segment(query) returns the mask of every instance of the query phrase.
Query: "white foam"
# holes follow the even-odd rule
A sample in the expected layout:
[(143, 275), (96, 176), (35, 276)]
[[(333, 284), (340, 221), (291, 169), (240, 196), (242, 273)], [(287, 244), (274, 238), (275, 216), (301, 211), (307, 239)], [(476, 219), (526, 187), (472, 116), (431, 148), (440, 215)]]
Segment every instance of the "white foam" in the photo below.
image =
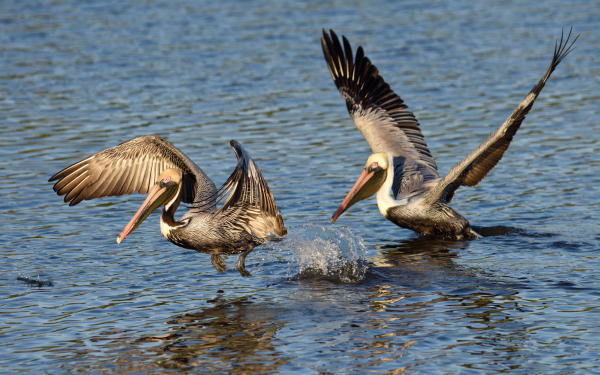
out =
[(293, 260), (290, 264), (290, 274), (302, 278), (308, 278), (325, 279), (336, 282), (349, 283), (357, 283), (364, 279), (368, 267), (367, 256), (367, 249), (362, 238), (351, 231), (349, 227), (333, 226), (324, 226), (308, 224), (290, 230), (285, 240), (280, 243), (281, 247), (291, 251)]

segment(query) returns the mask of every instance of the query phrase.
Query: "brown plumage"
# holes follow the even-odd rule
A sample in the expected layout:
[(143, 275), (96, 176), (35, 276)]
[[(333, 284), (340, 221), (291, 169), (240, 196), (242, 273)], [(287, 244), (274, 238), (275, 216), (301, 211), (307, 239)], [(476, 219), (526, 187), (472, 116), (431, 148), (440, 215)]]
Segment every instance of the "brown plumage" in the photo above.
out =
[(64, 195), (64, 202), (72, 206), (77, 204), (84, 200), (108, 196), (119, 196), (136, 192), (144, 194), (155, 184), (159, 175), (165, 170), (171, 168), (180, 169), (183, 174), (183, 186), (182, 201), (186, 203), (193, 203), (197, 192), (203, 197), (207, 198), (214, 195), (216, 191), (215, 185), (194, 162), (169, 142), (157, 135), (149, 135), (132, 139), (94, 154), (54, 174), (48, 181), (58, 180), (53, 187), (58, 195)]
[(525, 98), (502, 125), (483, 143), (441, 178), (434, 160), (427, 146), (416, 119), (399, 96), (394, 93), (359, 46), (354, 57), (348, 40), (342, 36), (342, 43), (332, 29), (328, 33), (324, 31), (321, 40), (324, 56), (333, 80), (346, 104), (347, 108), (357, 127), (365, 137), (373, 153), (369, 158), (361, 175), (332, 218), (333, 222), (350, 206), (358, 201), (376, 193), (379, 210), (388, 219), (400, 226), (412, 229), (424, 235), (434, 235), (457, 239), (477, 237), (467, 220), (447, 205), (453, 197), (456, 189), (461, 186), (476, 186), (503, 156), (519, 127), (554, 70), (571, 51), (579, 35), (571, 39), (571, 30), (556, 43), (552, 60), (545, 73)]
[[(161, 232), (172, 242), (180, 246), (211, 254), (211, 262), (220, 272), (225, 269), (221, 254), (240, 254), (237, 268), (242, 275), (248, 275), (244, 263), (246, 255), (256, 246), (266, 241), (286, 235), (287, 231), (274, 199), (262, 174), (250, 156), (236, 140), (230, 142), (238, 161), (236, 168), (223, 186), (219, 190), (202, 170), (184, 154), (166, 140), (156, 135), (150, 135), (136, 138), (99, 152), (60, 171), (51, 177), (49, 181), (57, 181), (53, 188), (71, 207), (84, 200), (108, 196), (114, 196), (138, 192), (149, 196), (116, 240), (120, 242), (155, 209), (162, 205)], [(179, 221), (175, 219), (174, 215), (181, 200), (191, 206)], [(226, 199), (221, 207), (215, 208), (220, 199)]]

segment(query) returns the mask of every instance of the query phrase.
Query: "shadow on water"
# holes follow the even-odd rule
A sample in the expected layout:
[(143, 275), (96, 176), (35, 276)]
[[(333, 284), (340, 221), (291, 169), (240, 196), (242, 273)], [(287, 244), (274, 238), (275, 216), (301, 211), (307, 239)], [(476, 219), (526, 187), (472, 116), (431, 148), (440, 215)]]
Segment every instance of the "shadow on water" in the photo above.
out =
[(508, 226), (491, 226), (489, 227), (473, 226), (473, 229), (484, 237), (505, 236), (509, 235), (513, 235), (525, 237), (540, 238), (544, 238), (553, 237), (557, 235), (553, 233), (544, 233), (528, 231), (521, 228), (514, 227)]

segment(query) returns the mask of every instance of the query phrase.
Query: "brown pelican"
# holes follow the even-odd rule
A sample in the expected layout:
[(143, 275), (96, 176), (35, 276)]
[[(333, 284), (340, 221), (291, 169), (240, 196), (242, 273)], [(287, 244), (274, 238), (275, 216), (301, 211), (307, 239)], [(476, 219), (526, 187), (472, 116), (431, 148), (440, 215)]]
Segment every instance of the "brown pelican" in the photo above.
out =
[(331, 29), (328, 34), (324, 29), (321, 41), (324, 56), (335, 84), (346, 103), (347, 108), (356, 126), (366, 139), (373, 153), (369, 156), (361, 174), (331, 218), (332, 223), (354, 203), (376, 194), (378, 208), (382, 215), (399, 226), (410, 229), (427, 236), (436, 236), (452, 239), (470, 239), (480, 237), (471, 227), (468, 221), (448, 205), (459, 186), (475, 186), (500, 160), (546, 82), (561, 60), (570, 53), (579, 34), (570, 42), (571, 30), (565, 38), (563, 33), (555, 45), (552, 61), (543, 76), (503, 124), (486, 140), (463, 160), (457, 164), (443, 177), (439, 175), (436, 163), (427, 146), (415, 117), (402, 100), (389, 86), (379, 74), (378, 70), (364, 54), (362, 47), (358, 47), (355, 57), (347, 39), (342, 36), (342, 43)]
[[(149, 195), (117, 238), (118, 244), (158, 207), (163, 206), (160, 222), (161, 233), (175, 245), (211, 254), (211, 262), (219, 272), (225, 271), (225, 264), (221, 254), (240, 254), (237, 264), (238, 271), (244, 276), (250, 275), (245, 268), (245, 258), (254, 247), (268, 240), (284, 236), (287, 232), (273, 196), (259, 169), (249, 155), (236, 140), (229, 141), (237, 157), (237, 166), (220, 189), (216, 189), (215, 185), (198, 166), (172, 144), (156, 135), (135, 138), (92, 155), (62, 170), (51, 177), (49, 181), (59, 180), (52, 186), (58, 195), (65, 195), (64, 199), (71, 207), (84, 200), (108, 196), (115, 196), (137, 192)], [(173, 218), (181, 201), (190, 204), (188, 211), (178, 221)], [(225, 197), (224, 203), (216, 209), (217, 202)]]

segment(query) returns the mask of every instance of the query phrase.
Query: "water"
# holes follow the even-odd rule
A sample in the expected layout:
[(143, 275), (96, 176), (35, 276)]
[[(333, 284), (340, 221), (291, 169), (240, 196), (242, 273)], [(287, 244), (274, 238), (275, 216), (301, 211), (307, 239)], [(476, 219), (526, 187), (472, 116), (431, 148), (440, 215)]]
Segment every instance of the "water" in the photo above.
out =
[[(289, 374), (436, 373), (600, 373), (600, 304), (599, 157), (600, 9), (591, 1), (503, 2), (275, 2), (72, 2), (58, 1), (0, 2), (0, 207), (3, 229), (0, 233), (0, 309), (0, 367), (7, 373), (279, 373)], [(386, 79), (414, 111), (443, 173), (500, 124), (545, 70), (561, 28), (573, 25), (582, 35), (573, 53), (559, 66), (501, 162), (477, 189), (459, 189), (452, 205), (488, 236), (470, 243), (423, 240), (381, 218), (372, 200), (355, 205), (334, 226), (327, 223), (370, 151), (351, 123), (322, 60), (319, 41), (321, 27), (332, 28), (364, 47)], [(251, 278), (240, 278), (230, 257), (227, 273), (217, 274), (205, 255), (174, 246), (160, 236), (156, 214), (119, 246), (113, 240), (144, 198), (140, 195), (98, 200), (67, 208), (52, 190), (47, 177), (68, 164), (134, 136), (161, 133), (195, 160), (220, 185), (236, 163), (226, 142), (233, 137), (243, 143), (262, 167), (291, 231), (287, 240), (258, 248), (246, 259)]]

